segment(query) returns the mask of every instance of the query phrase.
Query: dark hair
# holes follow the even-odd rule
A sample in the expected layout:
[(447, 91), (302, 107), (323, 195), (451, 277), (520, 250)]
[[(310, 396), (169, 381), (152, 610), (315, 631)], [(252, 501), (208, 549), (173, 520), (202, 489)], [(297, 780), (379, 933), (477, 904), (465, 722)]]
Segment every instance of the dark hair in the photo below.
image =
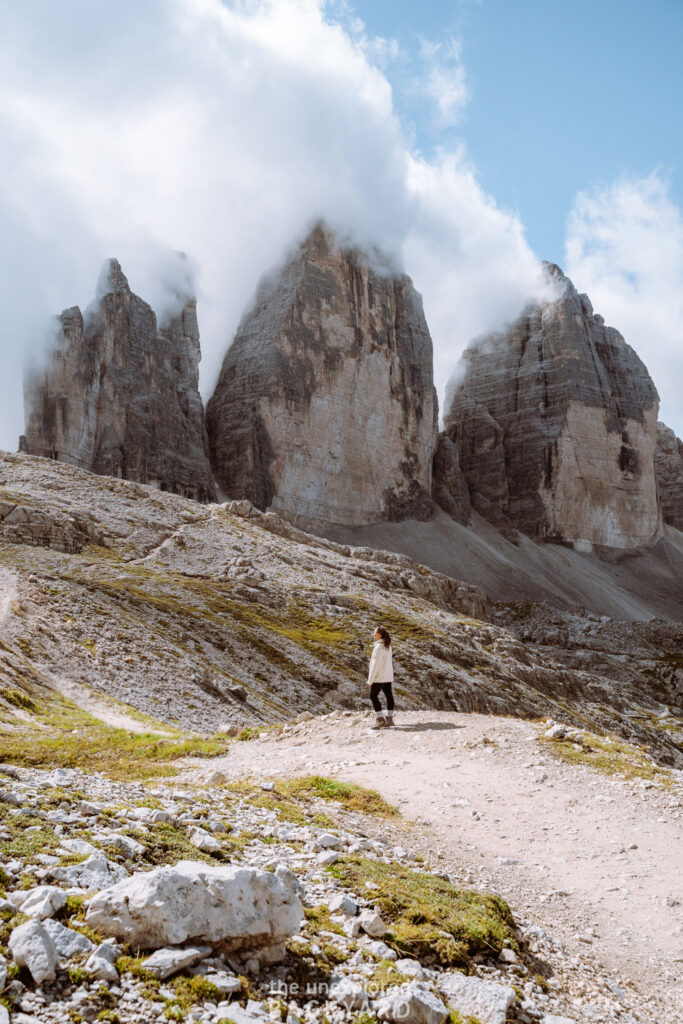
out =
[(384, 643), (385, 647), (389, 648), (391, 644), (391, 638), (389, 633), (386, 628), (382, 626), (378, 626), (376, 629)]

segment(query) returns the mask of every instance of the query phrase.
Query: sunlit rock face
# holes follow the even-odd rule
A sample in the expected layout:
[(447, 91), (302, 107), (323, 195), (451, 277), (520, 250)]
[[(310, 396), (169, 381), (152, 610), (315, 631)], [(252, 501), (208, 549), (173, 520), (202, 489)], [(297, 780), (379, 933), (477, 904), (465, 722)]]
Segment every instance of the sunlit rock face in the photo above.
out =
[(657, 441), (655, 451), (655, 471), (664, 522), (683, 531), (683, 441), (675, 435), (674, 431), (661, 422), (657, 424)]
[(319, 223), (278, 272), (264, 280), (225, 358), (216, 390), (207, 407), (211, 462), (220, 487), (229, 498), (249, 498), (259, 509), (269, 508), (304, 526), (334, 524), (357, 525), (387, 520), (430, 517), (434, 511), (431, 496), (432, 457), (437, 435), (437, 402), (433, 382), (432, 345), (420, 298), (408, 276), (396, 272), (382, 255), (343, 246), (325, 226)]
[(529, 307), (507, 330), (475, 341), (464, 353), (461, 372), (448, 398), (445, 421), (447, 435), (457, 444), (473, 507), (503, 531), (515, 529), (538, 539), (571, 544), (579, 550), (598, 548), (632, 548), (658, 541), (663, 529), (655, 479), (654, 456), (657, 437), (658, 394), (644, 364), (615, 328), (610, 328), (556, 265), (544, 265), (558, 291), (555, 301)]
[(194, 297), (179, 297), (177, 312), (159, 325), (152, 307), (132, 292), (117, 260), (108, 260), (100, 276), (97, 299), (82, 313), (78, 306), (65, 310), (56, 320), (55, 338), (44, 367), (31, 371), (25, 379), (24, 396), (26, 427), (22, 446), (30, 453), (68, 462), (94, 472), (147, 483), (203, 501), (215, 499), (215, 489), (208, 459), (203, 407), (198, 388), (199, 334)]

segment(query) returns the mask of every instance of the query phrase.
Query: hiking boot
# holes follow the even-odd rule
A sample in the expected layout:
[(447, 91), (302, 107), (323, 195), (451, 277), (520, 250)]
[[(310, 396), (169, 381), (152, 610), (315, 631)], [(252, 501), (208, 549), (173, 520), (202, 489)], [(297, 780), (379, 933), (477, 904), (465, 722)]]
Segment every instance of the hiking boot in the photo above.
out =
[(393, 719), (393, 714), (388, 714), (385, 718), (385, 723), (384, 723), (386, 727), (391, 727), (395, 726), (394, 717)]
[(369, 727), (373, 730), (376, 730), (384, 728), (386, 724), (385, 720), (383, 715), (377, 715), (374, 723)]

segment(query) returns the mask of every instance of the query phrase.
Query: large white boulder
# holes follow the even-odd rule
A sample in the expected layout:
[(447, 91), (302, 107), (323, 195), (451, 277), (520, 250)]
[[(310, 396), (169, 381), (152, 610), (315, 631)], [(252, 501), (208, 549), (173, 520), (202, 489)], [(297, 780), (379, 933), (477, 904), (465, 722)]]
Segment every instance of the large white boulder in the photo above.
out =
[(163, 866), (149, 872), (138, 872), (125, 880), (95, 895), (90, 902), (86, 917), (88, 926), (144, 949), (155, 949), (192, 940), (221, 945), (224, 951), (271, 946), (297, 931), (303, 917), (303, 908), (291, 882), (285, 877), (255, 868), (238, 866), (211, 866), (200, 862), (182, 861), (172, 867)]
[(515, 992), (511, 987), (475, 977), (469, 977), (457, 972), (439, 974), (437, 981), (438, 988), (445, 997), (450, 1007), (464, 1016), (470, 1015), (479, 1019), (482, 1024), (505, 1024), (509, 1009), (515, 1001)]
[(375, 1003), (375, 1013), (379, 1020), (386, 1020), (400, 1024), (443, 1024), (448, 1015), (448, 1010), (444, 1004), (424, 982), (413, 981), (390, 992)]
[(58, 952), (49, 934), (38, 920), (31, 920), (15, 928), (10, 935), (8, 946), (13, 959), (18, 966), (27, 968), (37, 984), (55, 979), (59, 958)]

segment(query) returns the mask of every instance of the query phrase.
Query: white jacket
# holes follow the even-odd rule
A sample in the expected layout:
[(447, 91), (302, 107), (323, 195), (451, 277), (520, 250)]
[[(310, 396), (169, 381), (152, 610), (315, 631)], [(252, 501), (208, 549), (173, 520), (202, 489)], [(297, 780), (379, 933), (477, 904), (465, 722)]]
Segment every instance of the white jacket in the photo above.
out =
[(374, 644), (369, 667), (368, 680), (368, 684), (393, 682), (393, 670), (392, 651), (391, 646), (386, 647), (383, 640), (378, 640)]

